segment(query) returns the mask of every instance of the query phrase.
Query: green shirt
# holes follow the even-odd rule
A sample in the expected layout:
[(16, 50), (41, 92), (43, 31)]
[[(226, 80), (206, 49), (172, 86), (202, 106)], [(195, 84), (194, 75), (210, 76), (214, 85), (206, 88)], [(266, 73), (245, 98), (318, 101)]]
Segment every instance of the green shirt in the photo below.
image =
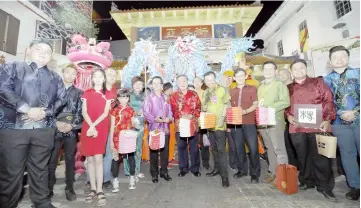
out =
[(281, 122), (279, 123), (285, 124), (285, 119), (284, 110), (288, 107), (290, 106), (290, 101), (289, 92), (287, 86), (282, 82), (278, 80), (275, 80), (270, 83), (266, 84), (266, 83), (261, 84), (258, 89), (258, 100), (259, 104), (265, 107), (268, 107), (275, 108), (276, 114), (276, 119), (277, 123)]
[(208, 129), (212, 131), (221, 130), (225, 130), (226, 128), (226, 124), (224, 121), (222, 126), (217, 126), (221, 119), (225, 120), (224, 119), (226, 108), (230, 107), (230, 95), (227, 89), (218, 85), (214, 88), (213, 89), (209, 89), (209, 88), (204, 91), (202, 98), (202, 107), (203, 111), (205, 111), (209, 113), (214, 113), (216, 116), (216, 120), (217, 124), (215, 129)]

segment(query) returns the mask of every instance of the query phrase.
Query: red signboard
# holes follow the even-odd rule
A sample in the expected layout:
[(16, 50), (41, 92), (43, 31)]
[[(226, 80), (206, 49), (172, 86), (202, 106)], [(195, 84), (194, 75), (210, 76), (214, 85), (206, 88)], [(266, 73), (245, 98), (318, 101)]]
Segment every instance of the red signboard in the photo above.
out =
[(162, 27), (162, 40), (176, 39), (180, 36), (183, 37), (189, 35), (196, 35), (197, 38), (212, 38), (212, 25), (198, 25), (196, 26), (187, 26), (167, 27)]

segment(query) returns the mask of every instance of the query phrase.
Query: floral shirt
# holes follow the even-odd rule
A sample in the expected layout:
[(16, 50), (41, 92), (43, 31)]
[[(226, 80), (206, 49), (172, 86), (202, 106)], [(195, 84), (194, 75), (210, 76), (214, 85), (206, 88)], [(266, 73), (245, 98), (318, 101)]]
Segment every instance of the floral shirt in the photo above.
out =
[(110, 113), (111, 115), (115, 117), (115, 121), (114, 134), (113, 138), (114, 146), (117, 149), (119, 149), (118, 145), (119, 143), (119, 133), (123, 130), (128, 130), (132, 129), (132, 119), (136, 114), (134, 110), (129, 106), (124, 107), (120, 105), (118, 105), (118, 106), (112, 109)]
[[(340, 125), (360, 125), (360, 115), (359, 117), (360, 109), (360, 68), (352, 68), (348, 67), (342, 74), (340, 74), (334, 71), (325, 77), (324, 76), (324, 80), (329, 87), (333, 93), (337, 113), (336, 118), (333, 122), (333, 124)], [(351, 122), (344, 121), (340, 117), (345, 110), (351, 110), (355, 111), (356, 119)]]
[(193, 117), (194, 127), (197, 132), (198, 130), (198, 119), (200, 115), (201, 107), (201, 103), (198, 95), (195, 91), (187, 90), (187, 93), (184, 95), (182, 92), (178, 91), (172, 94), (170, 98), (170, 103), (175, 121), (176, 127), (176, 132), (179, 132), (179, 121), (183, 114), (184, 115), (188, 115), (186, 114), (193, 115)]

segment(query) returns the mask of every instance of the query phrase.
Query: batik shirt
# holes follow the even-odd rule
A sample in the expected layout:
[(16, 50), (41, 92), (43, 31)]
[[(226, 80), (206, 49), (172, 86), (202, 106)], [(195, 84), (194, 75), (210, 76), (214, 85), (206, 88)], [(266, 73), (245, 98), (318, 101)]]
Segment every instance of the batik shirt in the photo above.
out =
[[(0, 129), (13, 129), (15, 128), (16, 116), (16, 111), (9, 105), (6, 106), (7, 103), (3, 102), (1, 98), (0, 101)], [(8, 74), (4, 70), (4, 66), (2, 65), (0, 65), (0, 80), (4, 80), (7, 79)], [(0, 90), (1, 88), (1, 84), (4, 82), (0, 82)]]
[[(39, 69), (35, 63), (28, 64), (24, 62), (13, 62), (7, 64), (1, 65), (0, 74), (1, 72), (0, 89), (0, 102), (12, 109), (17, 111), (15, 127), (17, 129), (33, 129), (40, 128), (55, 127), (55, 113), (57, 108), (63, 105), (66, 92), (62, 79), (56, 72), (50, 70), (45, 66)], [(23, 117), (28, 110), (34, 107), (41, 107), (45, 108), (46, 116), (45, 118), (39, 121), (27, 123), (23, 122)]]
[(56, 113), (57, 120), (62, 121), (66, 120), (66, 123), (70, 123), (73, 127), (72, 131), (71, 131), (67, 133), (62, 133), (58, 131), (56, 131), (56, 138), (76, 138), (78, 132), (81, 128), (83, 120), (82, 111), (82, 102), (81, 98), (83, 93), (83, 91), (79, 89), (72, 85), (66, 89), (65, 104), (59, 108), (57, 114)]
[[(337, 113), (336, 118), (333, 122), (333, 124), (340, 125), (360, 125), (360, 114), (359, 116), (360, 110), (360, 68), (355, 68), (347, 67), (345, 71), (341, 74), (334, 71), (325, 77), (324, 76), (324, 80), (329, 87), (333, 93), (334, 98), (334, 102), (336, 106)], [(356, 118), (353, 122), (348, 122), (341, 119), (341, 116), (345, 110), (351, 110), (355, 111)]]

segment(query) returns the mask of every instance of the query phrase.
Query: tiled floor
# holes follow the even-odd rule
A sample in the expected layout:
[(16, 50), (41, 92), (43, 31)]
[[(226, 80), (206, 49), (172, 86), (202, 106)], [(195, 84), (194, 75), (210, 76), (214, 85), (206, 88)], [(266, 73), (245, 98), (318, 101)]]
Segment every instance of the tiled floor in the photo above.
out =
[[(121, 177), (120, 184), (120, 192), (116, 194), (110, 193), (106, 193), (107, 203), (105, 207), (112, 208), (124, 207), (135, 208), (227, 208), (231, 207), (258, 208), (264, 207), (275, 208), (347, 208), (360, 207), (359, 201), (351, 201), (346, 199), (344, 195), (348, 189), (345, 182), (336, 183), (334, 191), (338, 199), (337, 203), (330, 202), (325, 199), (323, 195), (314, 190), (301, 191), (294, 195), (289, 196), (270, 188), (265, 183), (253, 184), (250, 183), (250, 176), (237, 180), (230, 177), (231, 187), (225, 189), (221, 187), (221, 180), (219, 176), (211, 178), (205, 177), (206, 170), (201, 170), (202, 176), (197, 178), (190, 174), (181, 179), (177, 176), (178, 170), (176, 166), (169, 172), (174, 181), (168, 182), (161, 179), (158, 184), (153, 184), (148, 173), (149, 168), (149, 164), (144, 164), (143, 169), (147, 176), (139, 182), (135, 190), (128, 190), (128, 177)], [(78, 195), (77, 201), (73, 202), (66, 201), (64, 194), (64, 164), (58, 167), (58, 179), (53, 200), (53, 204), (57, 207), (62, 208), (72, 208), (95, 207), (95, 205), (88, 205), (84, 203), (85, 196), (83, 191), (85, 180), (82, 176), (76, 183), (75, 191)], [(27, 193), (19, 206), (20, 208), (30, 208), (31, 204)], [(230, 169), (229, 173), (231, 177), (234, 172)], [(262, 164), (264, 172), (265, 164)]]

